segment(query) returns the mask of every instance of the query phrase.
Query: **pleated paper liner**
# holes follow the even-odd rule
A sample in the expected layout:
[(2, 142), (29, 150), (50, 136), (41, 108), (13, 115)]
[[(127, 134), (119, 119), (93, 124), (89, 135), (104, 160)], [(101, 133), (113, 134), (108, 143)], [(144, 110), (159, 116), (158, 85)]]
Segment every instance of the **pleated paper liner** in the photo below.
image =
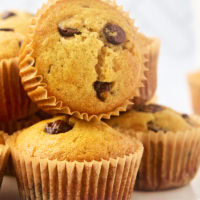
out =
[(191, 97), (193, 109), (194, 113), (200, 115), (200, 71), (189, 75), (188, 78), (188, 82), (190, 90)]
[(158, 102), (158, 98), (155, 94), (155, 96), (153, 96), (150, 100), (145, 103), (147, 104), (156, 104)]
[(1, 186), (3, 179), (3, 178), (5, 174), (5, 169), (7, 165), (8, 159), (10, 154), (10, 150), (8, 146), (6, 145), (0, 145), (0, 186)]
[[(138, 174), (136, 181), (135, 189), (138, 190), (150, 191), (155, 190), (164, 190), (183, 186), (189, 183), (193, 179), (197, 172), (199, 168), (200, 162), (200, 128), (192, 128), (194, 129), (183, 132), (167, 132), (165, 133), (160, 131), (156, 133), (151, 131), (145, 133), (141, 132), (127, 131), (126, 133), (136, 138), (142, 142), (144, 146), (144, 152)], [(122, 133), (126, 131), (121, 130)]]
[[(20, 74), (22, 78), (22, 83), (24, 87), (32, 101), (36, 103), (40, 109), (48, 113), (53, 114), (61, 113), (64, 114), (72, 115), (80, 119), (83, 119), (89, 121), (93, 119), (99, 120), (103, 118), (108, 119), (112, 116), (118, 116), (121, 111), (126, 111), (127, 107), (133, 103), (130, 100), (139, 95), (139, 88), (143, 87), (143, 82), (145, 79), (144, 71), (146, 70), (144, 63), (145, 62), (144, 55), (140, 55), (139, 52), (140, 48), (139, 45), (135, 43), (135, 48), (138, 49), (137, 56), (141, 63), (141, 71), (139, 74), (138, 83), (135, 88), (135, 91), (130, 98), (121, 103), (122, 104), (110, 111), (103, 113), (95, 114), (91, 114), (84, 112), (81, 113), (77, 110), (72, 110), (60, 100), (54, 96), (50, 96), (47, 89), (47, 84), (43, 80), (43, 76), (38, 74), (37, 70), (34, 66), (35, 61), (33, 57), (33, 52), (32, 43), (34, 35), (34, 31), (37, 23), (43, 15), (53, 7), (54, 7), (57, 2), (64, 1), (62, 0), (50, 0), (48, 3), (43, 5), (42, 9), (39, 10), (36, 16), (32, 21), (31, 27), (29, 31), (28, 38), (29, 38), (26, 42), (26, 46), (22, 48), (23, 50), (20, 55)], [(115, 3), (115, 1), (105, 1), (119, 10), (127, 19), (131, 24), (135, 24), (133, 20), (129, 18), (129, 14), (122, 11), (122, 8)], [(137, 29), (133, 27), (134, 30), (137, 31)], [(137, 39), (136, 42), (137, 43)]]
[(25, 156), (22, 151), (21, 154), (14, 149), (12, 150), (12, 156), (15, 168), (19, 191), (21, 199), (41, 200), (46, 199), (67, 200), (82, 199), (91, 199), (95, 200), (112, 199), (119, 200), (124, 199), (129, 200), (131, 198), (135, 181), (143, 151), (142, 144), (137, 152), (131, 155), (120, 158), (99, 161), (83, 162), (72, 162), (62, 161), (32, 158)]
[(0, 62), (0, 121), (16, 120), (22, 118), (26, 117), (34, 113), (37, 109), (35, 105), (30, 100), (22, 87), (20, 78), (19, 73), (18, 59), (16, 58), (10, 58), (12, 59), (2, 60)]
[(147, 71), (145, 71), (145, 75), (146, 79), (144, 82), (144, 87), (140, 88), (139, 93), (139, 97), (135, 97), (133, 101), (136, 105), (140, 105), (145, 103), (151, 99), (154, 95), (156, 91), (157, 85), (157, 68), (159, 55), (161, 42), (160, 43), (160, 39), (156, 38), (148, 38), (144, 36), (141, 34), (139, 34), (140, 42), (141, 47), (145, 53), (146, 62), (145, 65), (147, 69)]

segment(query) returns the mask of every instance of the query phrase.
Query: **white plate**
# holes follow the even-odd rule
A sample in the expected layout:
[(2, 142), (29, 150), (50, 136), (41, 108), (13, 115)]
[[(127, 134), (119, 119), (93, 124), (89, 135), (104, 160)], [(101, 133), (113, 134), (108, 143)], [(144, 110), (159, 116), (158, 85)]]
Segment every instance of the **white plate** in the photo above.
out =
[[(200, 173), (199, 173), (192, 183), (189, 185), (182, 188), (168, 191), (158, 192), (134, 192), (134, 196), (133, 199), (136, 200), (200, 200)], [(16, 178), (6, 177), (4, 180), (0, 194), (0, 200), (19, 200), (19, 196), (18, 194), (17, 187), (15, 179)]]

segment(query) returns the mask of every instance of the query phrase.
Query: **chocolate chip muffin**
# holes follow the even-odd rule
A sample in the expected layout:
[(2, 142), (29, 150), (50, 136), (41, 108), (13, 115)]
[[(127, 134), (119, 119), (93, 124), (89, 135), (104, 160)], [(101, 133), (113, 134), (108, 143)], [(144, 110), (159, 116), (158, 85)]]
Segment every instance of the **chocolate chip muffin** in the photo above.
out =
[(10, 150), (8, 145), (5, 144), (5, 140), (7, 137), (7, 136), (4, 132), (0, 132), (0, 188), (1, 186), (5, 172), (5, 169), (7, 165), (8, 159), (10, 154)]
[(5, 11), (1, 13), (0, 14), (0, 28), (3, 29), (11, 29), (15, 31), (16, 32), (20, 33), (24, 35), (26, 35), (28, 30), (28, 27), (32, 19), (33, 15), (29, 13), (22, 11), (14, 10), (10, 10), (12, 11)]
[(33, 21), (29, 36), (29, 40), (26, 46), (21, 53), (20, 65), (22, 82), (32, 100), (43, 110), (50, 113), (63, 113), (73, 115), (79, 118), (87, 120), (104, 118), (108, 118), (112, 115), (118, 115), (120, 110), (125, 110), (131, 99), (138, 93), (138, 89), (143, 85), (141, 83), (144, 78), (144, 56), (138, 44), (139, 41), (137, 31), (133, 25), (133, 21), (123, 12), (116, 5), (97, 0), (85, 0), (84, 2), (80, 0), (64, 0), (60, 1), (51, 1), (42, 8), (39, 13)]
[[(24, 39), (25, 37), (23, 31), (18, 30), (18, 26), (22, 26), (24, 31), (28, 32), (28, 26), (24, 21), (28, 22), (30, 20), (24, 13), (23, 24), (21, 24), (22, 17), (15, 17), (19, 14), (17, 11), (15, 16), (13, 12), (6, 12), (1, 14), (0, 15), (0, 74), (0, 122), (15, 121), (26, 117), (34, 113), (37, 109), (35, 105), (31, 102), (24, 90), (21, 84), (21, 80), (19, 74), (18, 59), (18, 55)], [(21, 11), (19, 15), (22, 15)], [(19, 25), (17, 22), (19, 19)]]
[(191, 97), (193, 109), (194, 113), (200, 115), (200, 106), (199, 102), (200, 96), (200, 71), (196, 71), (198, 72), (193, 73), (188, 76), (188, 82), (190, 90)]
[(111, 118), (113, 119), (106, 121), (109, 125), (125, 134), (138, 139), (144, 144), (144, 153), (138, 175), (136, 182), (136, 189), (141, 190), (160, 190), (179, 187), (189, 183), (194, 177), (199, 167), (200, 160), (198, 156), (200, 152), (200, 128), (199, 119), (194, 118), (185, 114), (181, 114), (167, 107), (155, 104), (150, 104), (148, 105), (138, 106), (126, 113), (124, 113), (119, 117)]
[[(102, 122), (87, 122), (73, 118), (60, 116), (55, 118), (39, 122), (31, 127), (17, 133), (10, 137), (8, 144), (10, 145), (20, 192), (21, 198), (35, 199), (35, 196), (42, 199), (42, 197), (46, 199), (49, 196), (54, 199), (74, 199), (78, 195), (87, 199), (131, 199), (132, 190), (142, 154), (143, 148), (140, 142), (136, 140), (130, 141), (130, 139), (121, 134)], [(28, 182), (23, 178), (22, 173), (26, 173), (26, 178), (33, 181)], [(47, 180), (46, 177), (52, 177)], [(34, 179), (33, 176), (38, 178)]]

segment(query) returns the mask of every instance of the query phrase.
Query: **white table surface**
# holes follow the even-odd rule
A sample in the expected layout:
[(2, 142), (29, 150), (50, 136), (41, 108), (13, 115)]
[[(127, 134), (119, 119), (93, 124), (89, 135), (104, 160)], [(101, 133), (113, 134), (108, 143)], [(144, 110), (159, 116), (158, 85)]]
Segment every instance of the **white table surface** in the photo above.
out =
[[(171, 190), (167, 191), (159, 192), (134, 192), (134, 194), (133, 199), (136, 200), (200, 200), (200, 173), (198, 173), (198, 174), (191, 184), (182, 188), (178, 189)], [(3, 182), (3, 183), (0, 194), (0, 200), (19, 200), (19, 196), (18, 194), (17, 187), (15, 179), (16, 178), (6, 177)]]

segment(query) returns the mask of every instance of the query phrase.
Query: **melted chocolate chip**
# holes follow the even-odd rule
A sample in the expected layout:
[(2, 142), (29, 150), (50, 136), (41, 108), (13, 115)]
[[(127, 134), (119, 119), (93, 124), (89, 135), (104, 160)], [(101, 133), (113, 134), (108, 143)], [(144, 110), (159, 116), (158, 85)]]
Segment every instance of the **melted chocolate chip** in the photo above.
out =
[(134, 109), (139, 112), (141, 112), (154, 113), (159, 112), (164, 110), (164, 107), (161, 106), (156, 104), (150, 104), (146, 105), (134, 106)]
[(23, 45), (23, 40), (22, 40), (20, 41), (19, 42), (19, 46), (21, 49), (22, 43)]
[(8, 28), (0, 28), (0, 31), (10, 32), (14, 32), (14, 29)]
[(11, 17), (16, 16), (16, 13), (10, 11), (6, 11), (2, 14), (1, 18), (5, 20), (6, 19)]
[(149, 121), (147, 125), (148, 129), (149, 130), (155, 132), (157, 132), (162, 131), (166, 133), (168, 131), (166, 130), (165, 130), (160, 127), (151, 121), (150, 122)]
[(113, 84), (112, 82), (104, 82), (96, 81), (93, 86), (97, 94), (97, 96), (101, 101), (105, 101), (105, 97), (106, 99), (105, 94), (106, 92), (110, 92), (112, 88)]
[(46, 132), (50, 134), (55, 134), (64, 133), (70, 131), (73, 127), (66, 122), (62, 120), (57, 120), (57, 121), (46, 124), (45, 128), (45, 132)]
[(183, 114), (181, 115), (184, 120), (189, 124), (193, 126), (194, 124), (193, 120), (192, 120), (188, 114)]
[(78, 29), (70, 28), (63, 28), (59, 26), (58, 29), (59, 32), (61, 36), (66, 37), (73, 37), (75, 35), (80, 35), (81, 33)]
[(187, 114), (183, 114), (181, 115), (184, 119), (188, 119), (189, 117), (189, 115)]
[(108, 42), (112, 44), (116, 45), (123, 44), (121, 43), (125, 42), (126, 38), (126, 34), (124, 30), (119, 26), (114, 24), (109, 23), (107, 24), (106, 24), (103, 30), (103, 31)]

